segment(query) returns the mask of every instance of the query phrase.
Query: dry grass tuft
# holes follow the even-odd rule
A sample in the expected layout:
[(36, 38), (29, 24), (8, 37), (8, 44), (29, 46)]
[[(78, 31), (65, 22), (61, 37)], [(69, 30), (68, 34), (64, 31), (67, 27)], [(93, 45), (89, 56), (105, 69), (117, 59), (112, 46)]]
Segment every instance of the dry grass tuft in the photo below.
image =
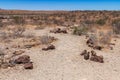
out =
[(51, 43), (57, 39), (51, 36), (45, 35), (44, 35), (40, 37), (40, 40), (42, 44), (47, 44)]

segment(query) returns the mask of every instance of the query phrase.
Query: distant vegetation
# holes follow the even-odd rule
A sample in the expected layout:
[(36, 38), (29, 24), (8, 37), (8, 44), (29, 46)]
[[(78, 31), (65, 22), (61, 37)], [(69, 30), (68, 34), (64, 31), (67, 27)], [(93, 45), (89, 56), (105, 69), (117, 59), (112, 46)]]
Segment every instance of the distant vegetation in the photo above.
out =
[[(112, 26), (114, 31), (114, 33), (119, 34), (120, 34), (120, 30), (119, 32), (120, 26), (120, 11), (35, 11), (19, 10), (0, 10), (0, 27), (4, 26), (3, 25), (3, 24), (8, 25), (12, 25), (16, 24), (21, 25), (26, 25), (28, 24), (40, 26), (65, 26), (65, 27), (78, 25), (79, 27), (82, 23), (83, 24), (87, 25), (87, 27), (94, 27), (107, 25), (108, 26)], [(76, 29), (74, 33), (77, 34), (75, 33), (79, 34), (83, 33), (84, 32), (79, 33), (78, 29), (77, 28), (74, 29)], [(80, 29), (79, 29), (79, 30), (84, 31)]]

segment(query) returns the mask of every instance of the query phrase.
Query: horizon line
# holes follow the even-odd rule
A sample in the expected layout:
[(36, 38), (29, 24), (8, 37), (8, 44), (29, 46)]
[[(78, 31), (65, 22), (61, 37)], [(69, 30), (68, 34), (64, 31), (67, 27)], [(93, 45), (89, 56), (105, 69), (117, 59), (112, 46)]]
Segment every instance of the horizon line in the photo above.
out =
[(29, 9), (10, 9), (0, 8), (0, 10), (14, 10), (27, 11), (120, 11), (120, 9), (110, 9), (112, 10), (108, 9), (110, 10), (106, 9), (70, 9), (72, 10), (66, 9), (33, 9), (35, 10)]

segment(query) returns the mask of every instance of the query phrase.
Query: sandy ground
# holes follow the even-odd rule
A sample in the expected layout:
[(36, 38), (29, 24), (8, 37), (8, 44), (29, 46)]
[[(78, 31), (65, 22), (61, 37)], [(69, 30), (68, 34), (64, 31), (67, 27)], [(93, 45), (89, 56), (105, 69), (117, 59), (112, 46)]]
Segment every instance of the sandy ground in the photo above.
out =
[(16, 67), (12, 69), (1, 69), (0, 72), (0, 80), (120, 80), (120, 40), (117, 40), (114, 50), (108, 51), (96, 51), (98, 55), (103, 55), (105, 63), (98, 63), (94, 62), (87, 60), (89, 61), (84, 60), (82, 56), (78, 55), (85, 49), (92, 50), (86, 46), (85, 41), (85, 37), (83, 36), (77, 36), (69, 34), (57, 34), (49, 33), (49, 28), (42, 30), (33, 31), (37, 36), (44, 35), (44, 34), (53, 36), (59, 39), (59, 40), (54, 43), (53, 43), (56, 47), (56, 49), (51, 51), (42, 51), (41, 48), (34, 48), (30, 50), (26, 50), (26, 54), (30, 55), (31, 59), (34, 63), (34, 69), (32, 70), (24, 70), (23, 67), (19, 66), (19, 67), (20, 68)]

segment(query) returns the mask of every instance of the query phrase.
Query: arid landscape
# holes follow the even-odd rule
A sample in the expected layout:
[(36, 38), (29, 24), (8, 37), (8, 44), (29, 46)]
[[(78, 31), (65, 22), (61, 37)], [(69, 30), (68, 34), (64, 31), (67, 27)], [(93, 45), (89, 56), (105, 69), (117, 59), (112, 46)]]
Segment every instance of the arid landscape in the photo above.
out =
[(0, 9), (0, 47), (0, 80), (120, 80), (120, 25), (120, 11), (38, 11), (16, 10), (8, 10)]

